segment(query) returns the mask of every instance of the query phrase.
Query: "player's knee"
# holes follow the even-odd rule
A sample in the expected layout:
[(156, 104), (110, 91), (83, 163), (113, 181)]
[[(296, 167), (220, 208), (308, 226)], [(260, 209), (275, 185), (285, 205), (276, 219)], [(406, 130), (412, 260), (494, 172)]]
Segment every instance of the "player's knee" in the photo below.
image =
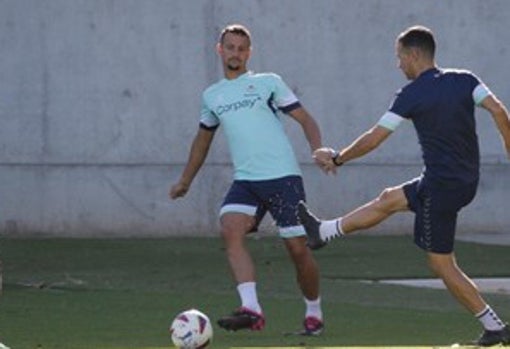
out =
[(456, 265), (453, 258), (451, 254), (444, 254), (428, 253), (428, 264), (429, 268), (434, 274), (436, 276), (442, 279), (448, 275), (452, 273), (450, 272), (455, 269)]
[(227, 225), (222, 225), (221, 230), (221, 234), (226, 252), (229, 253), (229, 251), (238, 249), (243, 243), (244, 234), (242, 234), (231, 226)]
[(399, 188), (385, 188), (379, 195), (376, 200), (377, 204), (381, 210), (386, 212), (391, 213), (403, 210), (407, 207), (405, 197), (401, 189)]
[(391, 196), (392, 191), (391, 188), (385, 188), (379, 195), (378, 197), (379, 201), (383, 202), (387, 202), (391, 199), (392, 195)]
[(429, 259), (428, 262), (428, 266), (430, 270), (433, 274), (434, 276), (442, 278), (441, 276), (442, 274), (442, 269), (440, 265)]
[(221, 233), (224, 238), (234, 237), (245, 234), (251, 230), (255, 226), (256, 222), (255, 218), (250, 216), (233, 214), (225, 214), (220, 218), (221, 226)]
[(387, 188), (386, 187), (379, 195), (376, 199), (376, 204), (379, 208), (380, 210), (387, 211), (391, 211), (392, 203), (392, 196), (391, 189)]
[(301, 238), (294, 238), (286, 241), (286, 245), (287, 249), (293, 260), (300, 261), (302, 261), (308, 259), (311, 255), (311, 254), (303, 239)]

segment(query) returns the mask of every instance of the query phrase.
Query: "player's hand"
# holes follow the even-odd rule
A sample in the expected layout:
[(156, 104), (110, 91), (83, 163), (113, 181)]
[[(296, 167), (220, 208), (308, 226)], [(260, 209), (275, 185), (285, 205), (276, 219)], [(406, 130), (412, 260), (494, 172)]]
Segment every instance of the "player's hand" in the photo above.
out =
[(313, 153), (313, 157), (315, 162), (321, 169), (321, 170), (327, 174), (330, 173), (336, 174), (337, 167), (332, 160), (333, 153), (335, 155), (335, 150), (331, 148), (327, 147), (317, 148)]
[(185, 183), (180, 182), (172, 186), (169, 192), (169, 196), (172, 200), (185, 196), (187, 192), (189, 189), (189, 185)]

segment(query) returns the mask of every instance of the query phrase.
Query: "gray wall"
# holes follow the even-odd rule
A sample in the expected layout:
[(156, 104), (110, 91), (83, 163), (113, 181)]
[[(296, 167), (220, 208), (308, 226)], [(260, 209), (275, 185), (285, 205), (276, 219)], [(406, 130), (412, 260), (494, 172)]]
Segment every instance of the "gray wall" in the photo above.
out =
[[(342, 147), (376, 121), (389, 104), (395, 91), (406, 82), (395, 64), (394, 37), (408, 25), (423, 24), (432, 27), (438, 38), (438, 64), (468, 68), (478, 74), (502, 100), (510, 104), (510, 86), (508, 82), (510, 1), (506, 0), (454, 0), (434, 1), (412, 0), (252, 0), (0, 0), (0, 231), (6, 236), (157, 236), (189, 234), (213, 235), (218, 233), (217, 211), (231, 177), (230, 159), (221, 130), (205, 163), (186, 199), (170, 202), (166, 194), (171, 184), (177, 180), (187, 159), (190, 142), (197, 129), (201, 89), (223, 76), (213, 48), (219, 29), (230, 22), (243, 22), (253, 33), (254, 51), (250, 66), (254, 71), (273, 71), (282, 75), (323, 128), (325, 144)], [(287, 127), (302, 165), (310, 204), (324, 218), (339, 214), (377, 195), (386, 186), (394, 185), (420, 174), (421, 161), (415, 135), (411, 125), (402, 126), (378, 151), (341, 169), (337, 177), (325, 177), (312, 163), (304, 137), (296, 124), (288, 121)], [(506, 232), (510, 223), (508, 209), (510, 167), (488, 112), (477, 112), (483, 159), (482, 179), (478, 197), (462, 215), (459, 232), (485, 231)], [(409, 233), (413, 215), (405, 214), (391, 218), (377, 229), (389, 233)], [(265, 224), (267, 234), (276, 231), (268, 218)]]

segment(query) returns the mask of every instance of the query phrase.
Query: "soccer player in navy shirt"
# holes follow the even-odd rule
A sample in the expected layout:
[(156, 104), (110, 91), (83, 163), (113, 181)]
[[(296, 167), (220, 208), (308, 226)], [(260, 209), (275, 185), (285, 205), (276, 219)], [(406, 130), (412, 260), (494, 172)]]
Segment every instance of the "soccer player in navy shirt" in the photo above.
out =
[(458, 266), (454, 252), (454, 237), (458, 212), (473, 200), (478, 186), (480, 161), (479, 148), (475, 125), (474, 107), (479, 105), (490, 113), (501, 136), (506, 153), (510, 156), (510, 122), (507, 109), (477, 76), (467, 70), (445, 69), (437, 67), (435, 61), (435, 39), (430, 29), (422, 26), (413, 26), (398, 35), (396, 45), (399, 67), (411, 82), (399, 91), (389, 109), (374, 126), (341, 151), (323, 147), (314, 152), (314, 157), (325, 166), (335, 167), (362, 156), (377, 148), (405, 120), (412, 121), (417, 133), (425, 166), (422, 174), (418, 177), (400, 185), (385, 189), (377, 198), (341, 217), (330, 220), (320, 220), (310, 212), (304, 203), (299, 204), (299, 216), (307, 231), (309, 248), (315, 249), (323, 247), (330, 239), (374, 226), (397, 212), (410, 211), (415, 212), (414, 238), (415, 244), (425, 251), (430, 268), (444, 283), (453, 296), (479, 319), (485, 330), (475, 344), (485, 346), (510, 343), (510, 329), (483, 299), (474, 283)]

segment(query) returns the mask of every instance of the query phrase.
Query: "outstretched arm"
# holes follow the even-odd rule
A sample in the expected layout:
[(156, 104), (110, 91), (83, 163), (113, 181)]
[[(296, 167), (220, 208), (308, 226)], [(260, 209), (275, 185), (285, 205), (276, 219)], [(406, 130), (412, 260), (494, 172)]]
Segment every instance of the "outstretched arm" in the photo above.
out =
[(351, 160), (357, 158), (361, 157), (375, 149), (382, 143), (383, 143), (392, 132), (391, 130), (385, 127), (378, 125), (376, 125), (364, 133), (360, 136), (348, 146), (340, 151), (337, 159), (336, 160), (337, 163), (343, 163)]
[(481, 102), (481, 106), (490, 112), (501, 136), (503, 144), (506, 150), (508, 158), (510, 158), (510, 121), (508, 111), (503, 103), (497, 99), (494, 95), (489, 95)]
[(323, 164), (328, 163), (333, 166), (339, 166), (346, 162), (356, 158), (361, 157), (370, 152), (379, 146), (393, 131), (390, 129), (377, 124), (361, 135), (348, 146), (338, 152), (331, 148), (323, 148), (317, 149), (314, 153), (314, 157), (318, 162)]
[(388, 111), (383, 114), (377, 123), (371, 128), (360, 136), (348, 146), (339, 151), (329, 148), (322, 148), (314, 152), (314, 157), (321, 163), (328, 162), (336, 166), (340, 166), (346, 162), (359, 157), (363, 156), (376, 148), (389, 137), (389, 136), (405, 119), (399, 115), (392, 112), (392, 111)]
[(214, 130), (208, 130), (200, 127), (192, 143), (189, 154), (188, 161), (178, 182), (172, 186), (169, 192), (170, 199), (175, 199), (184, 196), (187, 192), (194, 178), (204, 162), (207, 155), (215, 133)]

